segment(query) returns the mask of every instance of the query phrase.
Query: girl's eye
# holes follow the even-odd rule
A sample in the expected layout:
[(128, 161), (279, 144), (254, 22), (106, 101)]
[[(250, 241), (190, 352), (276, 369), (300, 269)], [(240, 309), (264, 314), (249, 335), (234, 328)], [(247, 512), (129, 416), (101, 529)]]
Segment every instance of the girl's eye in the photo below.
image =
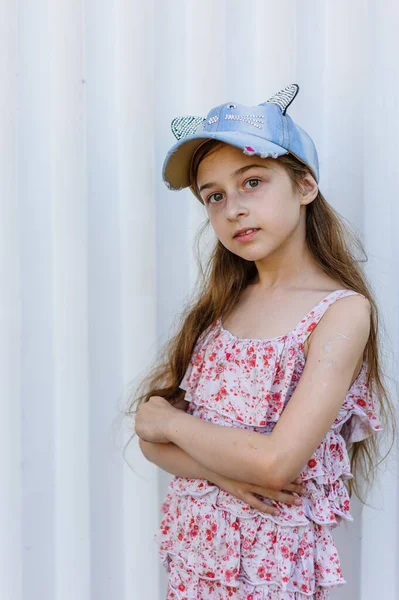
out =
[[(209, 195), (206, 201), (206, 204), (214, 204), (219, 202), (215, 201), (217, 202), (211, 202), (211, 200), (213, 197), (222, 196), (222, 194), (220, 193), (216, 193)], [(258, 187), (258, 184), (261, 180), (258, 178), (251, 178), (246, 181), (244, 185), (248, 184), (246, 183), (257, 182), (255, 186), (252, 185), (250, 186), (253, 190), (253, 188)]]
[(211, 194), (207, 199), (206, 204), (213, 204), (213, 202), (211, 202), (211, 198), (218, 196), (222, 196), (222, 194), (220, 193), (214, 193), (216, 194)]
[[(261, 180), (257, 178), (252, 178), (248, 180), (244, 183), (246, 184), (252, 182), (260, 182)], [(257, 184), (256, 186), (252, 186), (252, 185), (249, 187), (254, 188), (252, 187), (257, 187)]]

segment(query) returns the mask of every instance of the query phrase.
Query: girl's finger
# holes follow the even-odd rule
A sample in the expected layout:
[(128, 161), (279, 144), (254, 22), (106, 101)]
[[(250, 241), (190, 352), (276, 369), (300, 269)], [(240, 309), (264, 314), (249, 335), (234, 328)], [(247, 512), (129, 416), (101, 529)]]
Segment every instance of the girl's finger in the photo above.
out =
[(306, 491), (303, 485), (301, 484), (296, 484), (292, 483), (294, 484), (289, 484), (285, 487), (283, 491), (294, 492), (299, 494), (303, 494), (302, 488)]
[[(252, 486), (250, 490), (251, 493), (254, 493), (272, 500), (276, 500), (280, 501), (279, 499), (283, 494), (284, 498), (288, 495), (291, 499), (291, 503), (293, 503), (293, 496), (289, 493), (291, 492), (299, 494), (302, 494), (306, 492), (306, 490), (302, 491), (302, 485), (290, 484), (282, 490), (271, 490), (257, 486)], [(286, 500), (283, 501), (286, 502)]]
[(281, 503), (294, 505), (301, 506), (303, 502), (302, 503), (302, 499), (301, 499), (296, 496), (282, 492), (278, 492), (276, 500)]
[(276, 516), (281, 513), (278, 509), (265, 503), (260, 500), (255, 496), (249, 493), (244, 499), (249, 505), (255, 509), (259, 510), (259, 511), (267, 514), (271, 514)]
[[(280, 503), (293, 505), (300, 506), (302, 505), (302, 499), (301, 499), (294, 495), (283, 491), (268, 490), (266, 494), (264, 490), (261, 495), (269, 499)], [(257, 490), (255, 493), (258, 494)], [(253, 492), (255, 490), (250, 490)]]
[(251, 493), (256, 494), (274, 501), (284, 504), (289, 505), (302, 506), (303, 502), (301, 498), (290, 493), (285, 492), (284, 490), (280, 491), (272, 490), (265, 490), (259, 487), (255, 487), (251, 489)]
[(258, 495), (269, 499), (274, 500), (276, 499), (279, 492), (280, 491), (269, 489), (268, 489), (255, 485), (254, 485), (250, 487), (249, 493)]

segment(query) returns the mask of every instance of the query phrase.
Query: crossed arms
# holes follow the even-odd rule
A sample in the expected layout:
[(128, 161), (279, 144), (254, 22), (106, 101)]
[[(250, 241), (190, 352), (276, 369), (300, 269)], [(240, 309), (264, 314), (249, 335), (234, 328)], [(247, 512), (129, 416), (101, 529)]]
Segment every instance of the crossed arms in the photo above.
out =
[[(359, 372), (370, 331), (370, 303), (362, 296), (356, 295), (343, 298), (331, 305), (313, 332), (304, 370), (295, 391), (271, 434), (266, 436), (256, 432), (215, 425), (188, 414), (181, 410), (175, 410), (165, 427), (165, 434), (170, 444), (155, 444), (140, 440), (140, 447), (147, 458), (169, 472), (186, 477), (203, 478), (213, 482), (214, 473), (273, 489), (279, 490), (294, 480), (327, 434), (341, 407), (349, 388)], [(177, 466), (182, 473), (175, 473)]]

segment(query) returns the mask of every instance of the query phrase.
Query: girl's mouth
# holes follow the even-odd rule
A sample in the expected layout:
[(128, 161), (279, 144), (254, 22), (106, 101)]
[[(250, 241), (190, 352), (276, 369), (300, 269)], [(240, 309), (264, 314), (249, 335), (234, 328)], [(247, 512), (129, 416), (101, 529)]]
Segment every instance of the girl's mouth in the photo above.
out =
[(236, 236), (235, 237), (236, 240), (240, 242), (245, 242), (250, 240), (254, 238), (258, 231), (258, 229), (254, 230), (253, 230), (248, 233), (240, 234)]

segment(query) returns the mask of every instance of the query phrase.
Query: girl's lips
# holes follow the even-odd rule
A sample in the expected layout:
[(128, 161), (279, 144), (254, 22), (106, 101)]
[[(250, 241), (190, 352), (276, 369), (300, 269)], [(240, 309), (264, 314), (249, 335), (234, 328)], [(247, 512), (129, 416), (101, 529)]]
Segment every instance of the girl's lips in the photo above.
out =
[(254, 238), (258, 231), (258, 229), (254, 231), (253, 231), (250, 233), (242, 235), (238, 235), (233, 238), (240, 242), (245, 242), (250, 240)]

